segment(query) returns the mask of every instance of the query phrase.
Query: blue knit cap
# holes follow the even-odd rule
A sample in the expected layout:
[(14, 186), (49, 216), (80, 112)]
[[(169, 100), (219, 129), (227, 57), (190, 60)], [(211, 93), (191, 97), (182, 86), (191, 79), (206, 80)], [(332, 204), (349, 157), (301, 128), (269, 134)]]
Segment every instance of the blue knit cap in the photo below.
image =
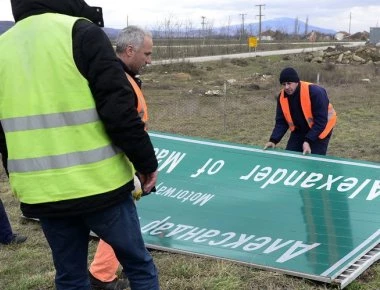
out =
[(281, 84), (287, 82), (299, 82), (300, 80), (297, 73), (294, 68), (288, 67), (286, 68), (285, 68), (281, 71), (279, 79), (280, 83)]

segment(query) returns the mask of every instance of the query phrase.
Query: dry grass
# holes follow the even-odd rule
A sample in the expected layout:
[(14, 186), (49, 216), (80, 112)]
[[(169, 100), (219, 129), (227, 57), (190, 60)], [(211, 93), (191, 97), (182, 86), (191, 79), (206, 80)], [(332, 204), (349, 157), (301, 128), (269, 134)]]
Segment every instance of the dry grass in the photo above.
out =
[[(329, 150), (329, 155), (380, 162), (380, 149), (379, 143), (380, 130), (378, 113), (380, 109), (380, 101), (377, 93), (380, 88), (379, 77), (374, 65), (350, 66), (340, 66), (321, 64), (313, 64), (298, 61), (303, 56), (295, 56), (286, 61), (279, 57), (246, 59), (240, 60), (224, 60), (196, 65), (187, 63), (175, 64), (157, 67), (150, 67), (143, 76), (145, 92), (149, 106), (151, 120), (148, 128), (154, 130), (189, 135), (261, 146), (267, 141), (274, 124), (275, 100), (279, 90), (278, 73), (284, 66), (294, 66), (304, 80), (316, 82), (319, 74), (320, 82), (327, 90), (338, 115), (338, 123), (333, 135)], [(178, 78), (178, 74), (187, 74), (187, 79)], [(217, 91), (219, 95), (206, 95), (210, 91)], [(361, 80), (369, 78), (369, 83)]]
[[(301, 78), (315, 82), (319, 72), (321, 83), (328, 91), (332, 102), (338, 113), (339, 120), (330, 144), (329, 153), (335, 156), (380, 162), (380, 148), (379, 144), (380, 128), (379, 123), (380, 101), (379, 95), (380, 85), (380, 77), (373, 65), (353, 66), (336, 66), (305, 63), (297, 57), (268, 57), (240, 60), (225, 60), (209, 63), (191, 64), (187, 63), (149, 67), (143, 74), (144, 88), (150, 112), (149, 130), (153, 130), (261, 146), (267, 141), (274, 123), (275, 97), (280, 87), (277, 80), (280, 69), (291, 64), (299, 70)], [(169, 290), (206, 290), (291, 289), (336, 289), (335, 285), (328, 285), (272, 272), (259, 270), (230, 262), (164, 252), (152, 251), (160, 272), (160, 282), (162, 289)], [(28, 240), (24, 245), (0, 247), (0, 289), (14, 290), (39, 289), (53, 289), (54, 269), (49, 250), (38, 223), (22, 222), (19, 217), (18, 202), (12, 197), (3, 174), (0, 183), (0, 192), (15, 230), (28, 235)], [(380, 289), (380, 264), (376, 263), (346, 288), (351, 290), (362, 289)], [(97, 241), (90, 241), (90, 260), (94, 252)], [(220, 95), (205, 95), (210, 91), (219, 91)], [(370, 78), (370, 83), (362, 82), (362, 78)]]

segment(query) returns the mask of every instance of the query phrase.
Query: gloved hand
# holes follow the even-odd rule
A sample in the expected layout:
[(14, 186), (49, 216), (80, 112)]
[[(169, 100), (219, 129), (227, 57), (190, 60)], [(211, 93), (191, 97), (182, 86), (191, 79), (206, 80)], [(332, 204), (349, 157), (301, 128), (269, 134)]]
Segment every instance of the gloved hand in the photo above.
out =
[(135, 201), (138, 201), (141, 197), (143, 194), (143, 192), (140, 180), (136, 174), (134, 176), (134, 185), (135, 187), (133, 191), (132, 190), (132, 195)]

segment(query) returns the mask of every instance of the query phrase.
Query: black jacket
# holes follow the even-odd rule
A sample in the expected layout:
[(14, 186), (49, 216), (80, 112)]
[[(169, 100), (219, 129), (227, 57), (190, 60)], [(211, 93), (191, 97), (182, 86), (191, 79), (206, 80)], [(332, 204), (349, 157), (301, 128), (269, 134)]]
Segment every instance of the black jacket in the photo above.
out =
[[(65, 1), (59, 0), (11, 0), (12, 10), (16, 22), (30, 16), (48, 12), (52, 12), (74, 16), (81, 16), (94, 21), (78, 20), (75, 24), (72, 31), (74, 60), (80, 73), (87, 79), (94, 98), (99, 116), (103, 122), (107, 132), (114, 144), (120, 147), (133, 164), (137, 171), (143, 173), (151, 173), (157, 169), (157, 161), (150, 138), (144, 129), (144, 125), (137, 113), (135, 105), (135, 97), (132, 87), (129, 83), (107, 36), (99, 26), (103, 25), (101, 8), (88, 6), (84, 1), (78, 0)], [(21, 209), (24, 215), (31, 217), (47, 217), (70, 216), (93, 211), (113, 205), (126, 198), (133, 187), (133, 181), (113, 191), (89, 197), (57, 202), (44, 203), (32, 205), (21, 203)], [(3, 135), (3, 130), (0, 125), (0, 149), (3, 157), (8, 156)]]

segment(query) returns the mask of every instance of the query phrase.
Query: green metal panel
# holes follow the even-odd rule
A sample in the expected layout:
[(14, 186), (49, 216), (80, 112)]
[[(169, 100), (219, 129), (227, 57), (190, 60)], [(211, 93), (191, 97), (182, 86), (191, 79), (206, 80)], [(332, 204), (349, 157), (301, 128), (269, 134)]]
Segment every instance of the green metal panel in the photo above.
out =
[(361, 161), (314, 155), (305, 155), (281, 150), (263, 150), (257, 147), (150, 132), (159, 163), (159, 177), (156, 192), (138, 202), (141, 225), (145, 241), (150, 246), (164, 249), (231, 260), (251, 265), (326, 282), (331, 282), (366, 253), (380, 243), (380, 164)]

